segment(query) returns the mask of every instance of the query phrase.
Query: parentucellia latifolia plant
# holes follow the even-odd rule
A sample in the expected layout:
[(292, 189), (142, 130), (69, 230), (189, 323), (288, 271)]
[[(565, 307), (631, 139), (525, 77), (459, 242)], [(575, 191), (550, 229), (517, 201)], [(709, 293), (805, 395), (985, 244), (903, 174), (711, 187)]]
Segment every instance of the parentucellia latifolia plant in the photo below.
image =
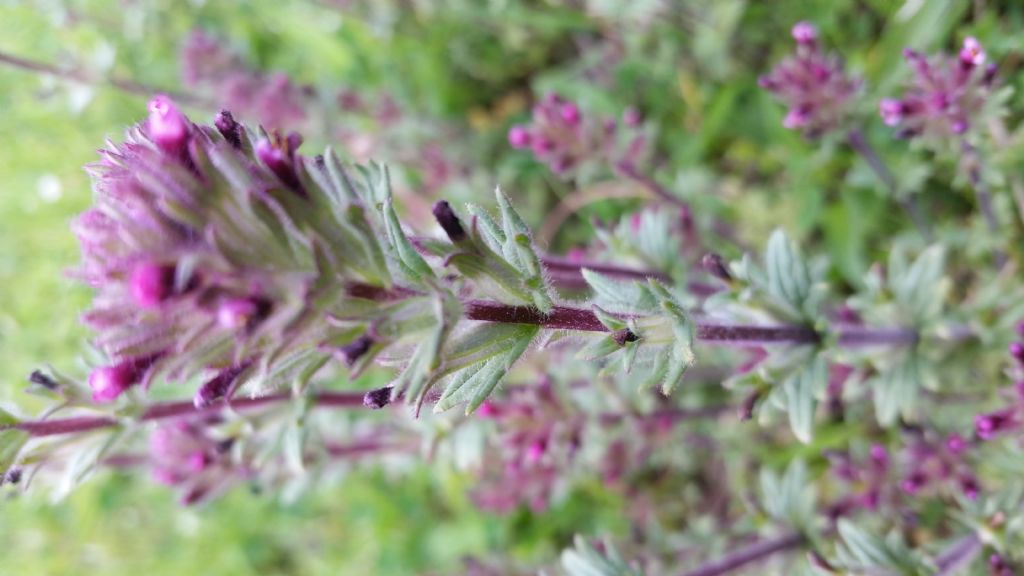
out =
[[(783, 125), (813, 139), (835, 138), (859, 154), (915, 225), (917, 232), (893, 237), (886, 261), (874, 265), (851, 292), (832, 289), (829, 261), (803, 252), (781, 229), (765, 240), (763, 251), (729, 261), (719, 253), (740, 252), (687, 202), (642, 172), (652, 132), (634, 108), (619, 120), (598, 118), (556, 94), (540, 98), (528, 124), (514, 126), (507, 136), (512, 149), (528, 150), (558, 178), (614, 172), (646, 187), (654, 203), (617, 226), (602, 229), (588, 254), (562, 257), (544, 253), (508, 195), (496, 189), (491, 207), (435, 202), (432, 222), (403, 220), (387, 166), (352, 163), (331, 150), (306, 157), (298, 133), (243, 125), (224, 110), (209, 125), (192, 123), (166, 95), (151, 100), (147, 119), (107, 146), (90, 167), (95, 203), (73, 223), (83, 258), (73, 275), (96, 291), (83, 320), (92, 329), (94, 368), (81, 380), (48, 368), (31, 374), (31, 391), (53, 402), (41, 415), (0, 411), (0, 464), (5, 484), (19, 491), (45, 484), (57, 497), (104, 468), (143, 469), (193, 505), (244, 483), (295, 496), (315, 482), (330, 480), (362, 460), (392, 464), (399, 471), (421, 460), (446, 460), (477, 474), (473, 499), (486, 510), (547, 509), (583, 478), (596, 476), (630, 500), (624, 515), (651, 532), (650, 539), (616, 544), (579, 538), (560, 558), (567, 574), (723, 574), (759, 563), (793, 574), (1015, 574), (1024, 567), (1023, 459), (1024, 391), (1024, 336), (1019, 234), (993, 206), (993, 190), (1006, 181), (985, 159), (999, 154), (986, 126), (999, 121), (1009, 95), (978, 41), (968, 37), (956, 57), (905, 52), (914, 78), (901, 98), (880, 101), (881, 119), (903, 138), (954, 165), (958, 183), (974, 192), (989, 241), (983, 254), (946, 240), (956, 223), (932, 222), (901, 179), (885, 166), (860, 130), (864, 83), (824, 49), (814, 26), (802, 22), (792, 29), (797, 49), (759, 83), (789, 107)], [(284, 80), (245, 72), (246, 83), (273, 83), (283, 95), (250, 105), (282, 122), (305, 118), (303, 95)], [(785, 464), (745, 469), (721, 455), (727, 451), (753, 453), (767, 446), (789, 446)], [(935, 502), (944, 504), (928, 538), (912, 533), (902, 519)], [(677, 504), (701, 520), (690, 527), (658, 524)], [(191, 399), (153, 400), (150, 390), (188, 389)], [(725, 535), (709, 554), (700, 544), (711, 530)], [(374, 374), (387, 374), (388, 385), (358, 388)], [(196, 68), (192, 81), (219, 77)]]

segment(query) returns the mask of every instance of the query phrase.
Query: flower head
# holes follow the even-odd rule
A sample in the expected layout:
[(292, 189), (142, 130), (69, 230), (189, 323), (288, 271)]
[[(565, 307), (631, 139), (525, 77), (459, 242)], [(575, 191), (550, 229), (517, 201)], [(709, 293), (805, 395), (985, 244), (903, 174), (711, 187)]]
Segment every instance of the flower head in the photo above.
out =
[(802, 131), (806, 136), (817, 136), (840, 127), (845, 122), (853, 97), (860, 91), (861, 81), (847, 74), (839, 58), (821, 51), (816, 28), (808, 22), (799, 22), (792, 28), (792, 35), (797, 44), (795, 53), (782, 61), (767, 75), (759, 78), (759, 85), (790, 107), (783, 121), (784, 128)]
[(898, 99), (886, 98), (880, 104), (879, 111), (886, 125), (898, 127), (900, 137), (919, 137), (933, 144), (950, 140), (963, 134), (978, 124), (985, 110), (994, 77), (994, 68), (985, 67), (986, 54), (976, 38), (967, 37), (956, 59), (940, 54), (929, 57), (910, 49), (904, 50), (904, 56), (914, 75), (904, 95)]

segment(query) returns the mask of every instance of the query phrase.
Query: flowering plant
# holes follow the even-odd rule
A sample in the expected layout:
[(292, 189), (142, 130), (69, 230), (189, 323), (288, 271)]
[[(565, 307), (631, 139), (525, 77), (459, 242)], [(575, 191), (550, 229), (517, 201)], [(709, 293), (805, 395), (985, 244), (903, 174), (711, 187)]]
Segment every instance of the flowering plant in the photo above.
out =
[[(143, 120), (106, 145), (88, 169), (94, 201), (72, 224), (82, 255), (72, 275), (92, 289), (93, 302), (83, 316), (97, 359), (81, 378), (44, 368), (30, 375), (31, 389), (51, 402), (40, 414), (15, 408), (0, 410), (0, 468), (5, 489), (31, 492), (48, 485), (58, 495), (104, 469), (144, 470), (188, 506), (208, 502), (243, 484), (292, 495), (361, 465), (384, 465), (398, 476), (429, 460), (469, 471), (474, 504), (499, 515), (525, 508), (539, 515), (592, 481), (624, 499), (621, 512), (637, 535), (614, 542), (578, 537), (559, 559), (568, 574), (724, 574), (758, 565), (782, 574), (1012, 574), (1024, 567), (1020, 443), (1024, 429), (1024, 310), (1021, 306), (1019, 223), (1005, 210), (998, 133), (1008, 99), (980, 41), (968, 36), (956, 57), (905, 52), (913, 77), (903, 97), (870, 103), (871, 85), (831, 52), (815, 25), (800, 21), (791, 30), (796, 49), (757, 84), (788, 107), (780, 124), (817, 143), (837, 136), (882, 186), (884, 199), (905, 211), (914, 228), (880, 237), (873, 263), (851, 282), (812, 241), (779, 227), (767, 234), (732, 228), (708, 199), (680, 189), (692, 181), (729, 188), (727, 177), (672, 173), (659, 141), (672, 126), (655, 126), (640, 102), (602, 107), (545, 90), (520, 121), (497, 122), (494, 132), (512, 159), (569, 186), (625, 186), (644, 202), (595, 225), (590, 242), (560, 255), (553, 249), (560, 222), (535, 234), (514, 184), (487, 196), (466, 192), (481, 174), (436, 145), (442, 134), (466, 134), (466, 128), (431, 122), (439, 134), (418, 139), (402, 129), (403, 104), (374, 92), (304, 88), (285, 75), (260, 73), (203, 32), (189, 36), (182, 54), (186, 87), (223, 110), (186, 115), (175, 96), (155, 95)], [(978, 207), (951, 217), (910, 191), (869, 142), (865, 108), (879, 108), (882, 122), (942, 163), (952, 164), (952, 182), (973, 189)], [(472, 573), (510, 573), (511, 558), (473, 561)], [(414, 164), (407, 173), (364, 159), (367, 152)], [(311, 149), (301, 131), (316, 141), (337, 139), (343, 151)], [(361, 120), (351, 124), (334, 117), (338, 110)], [(984, 251), (971, 245), (978, 234), (985, 235)]]

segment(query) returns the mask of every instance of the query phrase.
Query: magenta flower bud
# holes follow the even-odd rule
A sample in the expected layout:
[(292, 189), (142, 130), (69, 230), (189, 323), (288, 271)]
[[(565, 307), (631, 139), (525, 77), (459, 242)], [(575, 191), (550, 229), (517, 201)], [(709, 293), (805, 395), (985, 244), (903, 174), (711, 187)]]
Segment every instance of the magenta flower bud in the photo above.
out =
[(913, 495), (917, 494), (927, 483), (927, 478), (921, 471), (915, 471), (900, 483), (901, 489), (908, 494)]
[(798, 44), (805, 45), (813, 44), (817, 38), (817, 28), (812, 24), (805, 21), (801, 21), (794, 25), (791, 30), (791, 34), (793, 38)]
[(256, 157), (289, 188), (305, 196), (301, 183), (297, 174), (291, 157), (286, 152), (275, 146), (268, 140), (262, 139), (257, 142), (255, 149)]
[(210, 463), (209, 457), (203, 451), (196, 451), (188, 457), (187, 465), (190, 470), (197, 473), (202, 471), (207, 468)]
[(139, 375), (135, 363), (131, 361), (127, 361), (111, 366), (100, 367), (93, 370), (88, 379), (88, 384), (92, 391), (92, 400), (97, 403), (108, 403), (113, 401), (138, 382)]
[(966, 475), (960, 478), (959, 483), (965, 497), (969, 500), (976, 500), (980, 492), (980, 486), (977, 481), (977, 479), (970, 475)]
[(808, 111), (800, 107), (790, 109), (783, 121), (783, 126), (788, 129), (796, 129), (801, 128), (807, 125), (809, 121), (809, 116)]
[(1022, 321), (1017, 324), (1015, 328), (1018, 335), (1024, 338), (1024, 321)]
[(581, 119), (580, 109), (574, 103), (566, 103), (561, 106), (560, 111), (560, 115), (563, 121), (572, 126), (578, 125)]
[(959, 54), (960, 62), (966, 67), (974, 67), (982, 65), (985, 61), (986, 55), (980, 43), (973, 37), (966, 37), (963, 43), (963, 46)]
[(1011, 356), (1019, 362), (1024, 362), (1024, 343), (1020, 342), (1014, 342), (1009, 345), (1008, 349)]
[(129, 290), (134, 300), (139, 307), (146, 309), (156, 308), (172, 294), (173, 288), (175, 271), (173, 266), (162, 265), (152, 262), (143, 262), (136, 265), (130, 274), (129, 281)]
[(248, 298), (229, 298), (220, 302), (216, 312), (217, 323), (223, 328), (229, 330), (236, 330), (247, 327), (251, 321), (261, 315), (261, 308), (260, 303)]
[(992, 438), (1000, 432), (1014, 428), (1016, 426), (1015, 417), (1015, 412), (1013, 408), (984, 414), (980, 414), (975, 417), (975, 427), (977, 436), (984, 440), (988, 440)]
[(241, 127), (235, 120), (230, 112), (226, 110), (222, 110), (216, 117), (214, 122), (215, 126), (222, 136), (235, 148), (240, 148), (241, 144), (240, 131), (241, 133)]
[(880, 114), (885, 124), (889, 126), (896, 126), (902, 121), (904, 113), (904, 105), (902, 101), (894, 99), (882, 99), (879, 105)]
[(541, 136), (532, 139), (532, 151), (538, 156), (545, 156), (555, 149), (555, 143), (548, 138)]
[(951, 128), (954, 134), (962, 134), (966, 132), (969, 126), (969, 124), (964, 120), (958, 120), (952, 124)]
[(168, 153), (177, 154), (182, 151), (187, 142), (189, 129), (187, 120), (170, 98), (163, 95), (158, 95), (149, 102), (149, 116), (147, 124), (147, 132), (149, 137), (159, 148)]
[(546, 443), (539, 440), (531, 443), (527, 449), (526, 460), (531, 464), (539, 461), (543, 456), (546, 451)]
[(487, 419), (496, 417), (499, 413), (498, 408), (492, 403), (488, 401), (484, 401), (478, 408), (476, 412), (476, 415), (481, 418)]
[(631, 106), (626, 108), (623, 114), (623, 123), (628, 127), (638, 127), (642, 121), (642, 115), (635, 107)]
[(882, 470), (888, 469), (889, 461), (889, 456), (885, 447), (880, 444), (875, 444), (870, 447), (869, 454), (872, 463), (877, 469)]
[(958, 455), (964, 452), (967, 447), (967, 442), (962, 436), (956, 433), (952, 433), (946, 440), (946, 446), (949, 452), (954, 455)]
[(524, 149), (530, 147), (531, 143), (531, 135), (529, 131), (526, 127), (520, 125), (516, 125), (511, 127), (508, 133), (508, 141), (511, 146), (516, 149)]

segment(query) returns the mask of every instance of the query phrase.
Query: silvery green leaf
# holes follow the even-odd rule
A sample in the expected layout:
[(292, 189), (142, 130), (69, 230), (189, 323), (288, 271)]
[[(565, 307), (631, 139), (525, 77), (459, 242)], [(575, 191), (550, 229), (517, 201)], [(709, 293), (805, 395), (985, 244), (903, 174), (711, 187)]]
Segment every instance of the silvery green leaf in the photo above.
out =
[(614, 339), (611, 335), (604, 334), (594, 338), (586, 345), (578, 351), (575, 357), (581, 360), (594, 360), (606, 357), (622, 349), (622, 348)]
[(805, 302), (810, 294), (811, 286), (811, 279), (808, 267), (795, 245), (781, 230), (776, 230), (769, 239), (765, 256), (765, 264), (769, 291), (778, 300), (788, 306), (795, 318), (802, 318)]
[(475, 338), (462, 338), (463, 344), (456, 344), (456, 349), (461, 351), (461, 358), (473, 361), (460, 363), (459, 368), (453, 371), (449, 383), (435, 407), (434, 412), (441, 412), (463, 402), (467, 403), (467, 414), (472, 413), (488, 396), (526, 349), (540, 330), (535, 326), (511, 324), (498, 331), (485, 326), (471, 333), (478, 340), (485, 340), (489, 337), (491, 342), (498, 345), (479, 344), (473, 349), (468, 344)]
[(485, 244), (495, 252), (502, 252), (502, 247), (506, 241), (506, 236), (502, 229), (493, 219), (488, 212), (479, 206), (474, 204), (467, 204), (467, 209), (475, 218), (480, 237), (484, 240)]
[(942, 246), (936, 245), (924, 250), (913, 263), (908, 266), (903, 260), (902, 250), (893, 250), (890, 260), (890, 285), (896, 302), (908, 312), (911, 321), (919, 325), (938, 316), (942, 309), (948, 286), (943, 281), (943, 275), (945, 255)]
[(883, 568), (892, 567), (893, 563), (883, 539), (867, 533), (854, 524), (845, 519), (840, 519), (838, 523), (838, 530), (843, 543), (840, 552), (846, 552), (840, 556), (845, 556), (860, 568)]
[(893, 366), (883, 372), (873, 380), (874, 399), (876, 411), (876, 416), (880, 425), (887, 427), (893, 425), (899, 415), (910, 421), (914, 419), (920, 388), (920, 376), (918, 368), (918, 360), (916, 354), (908, 353)]
[(410, 278), (416, 280), (421, 280), (435, 277), (433, 271), (412, 245), (401, 226), (391, 201), (388, 197), (383, 204), (383, 212), (385, 227), (390, 244), (394, 249), (403, 268)]
[(806, 464), (802, 459), (795, 459), (790, 463), (782, 477), (767, 469), (763, 469), (760, 475), (761, 498), (766, 511), (773, 518), (799, 530), (809, 529), (815, 515), (816, 491), (809, 479)]
[(804, 443), (809, 443), (813, 435), (814, 419), (817, 393), (827, 384), (827, 365), (823, 356), (819, 354), (810, 362), (787, 377), (783, 384), (786, 395), (786, 406), (789, 417), (790, 426), (797, 439)]
[(639, 282), (621, 282), (610, 278), (597, 272), (584, 268), (580, 270), (584, 279), (594, 292), (594, 302), (606, 310), (624, 312), (648, 312), (656, 309), (657, 301), (648, 290), (645, 290)]
[(17, 462), (18, 457), (22, 449), (31, 437), (28, 432), (16, 429), (5, 429), (0, 431), (0, 477), (13, 465)]
[(638, 569), (630, 566), (621, 556), (615, 547), (605, 543), (605, 552), (599, 551), (582, 537), (577, 535), (574, 539), (574, 548), (567, 549), (562, 552), (561, 559), (562, 566), (569, 576), (642, 576), (642, 572)]

